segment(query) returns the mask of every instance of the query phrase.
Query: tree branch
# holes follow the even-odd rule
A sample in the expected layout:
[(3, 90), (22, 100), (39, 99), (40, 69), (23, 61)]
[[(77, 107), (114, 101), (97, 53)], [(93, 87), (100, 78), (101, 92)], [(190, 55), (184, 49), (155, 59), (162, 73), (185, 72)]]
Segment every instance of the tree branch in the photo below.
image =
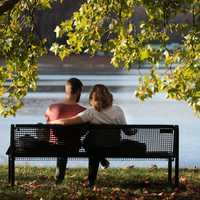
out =
[(4, 2), (0, 7), (0, 15), (2, 15), (7, 11), (14, 9), (12, 8), (21, 0), (8, 0)]

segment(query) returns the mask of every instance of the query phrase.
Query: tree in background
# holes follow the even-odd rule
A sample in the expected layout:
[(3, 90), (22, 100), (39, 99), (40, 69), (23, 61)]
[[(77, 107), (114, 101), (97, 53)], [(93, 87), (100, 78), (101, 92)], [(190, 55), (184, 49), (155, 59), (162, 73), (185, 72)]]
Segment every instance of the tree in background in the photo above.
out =
[(0, 8), (0, 58), (3, 58), (5, 60), (5, 64), (2, 66), (0, 66), (0, 115), (6, 116), (15, 114), (17, 109), (19, 109), (23, 104), (22, 99), (27, 93), (30, 89), (34, 90), (36, 87), (37, 78), (38, 62), (39, 58), (46, 53), (45, 42), (42, 38), (39, 38), (37, 33), (37, 26), (35, 22), (35, 18), (36, 10), (46, 8), (50, 6), (50, 2), (42, 0), (5, 0), (1, 1)]
[[(72, 54), (76, 54), (87, 53), (94, 56), (98, 51), (105, 52), (111, 56), (111, 62), (116, 68), (123, 67), (129, 70), (137, 65), (147, 64), (151, 67), (148, 74), (140, 78), (139, 85), (136, 92), (136, 96), (143, 100), (150, 97), (157, 92), (162, 92), (166, 93), (168, 98), (186, 101), (193, 108), (195, 112), (200, 113), (200, 0), (91, 0), (87, 0), (73, 16), (56, 27), (55, 31), (57, 37), (65, 38), (65, 44), (52, 43), (51, 50), (62, 59)], [(27, 94), (28, 90), (36, 88), (37, 74), (37, 66), (39, 57), (46, 54), (45, 41), (36, 34), (37, 28), (35, 21), (35, 12), (39, 9), (50, 7), (50, 3), (55, 2), (52, 0), (5, 0), (0, 5), (1, 16), (0, 43), (0, 56), (5, 58), (6, 64), (0, 67), (0, 110), (2, 115), (6, 116), (10, 114), (15, 114), (16, 110), (21, 107), (23, 97)], [(192, 22), (184, 23), (175, 23), (176, 15), (189, 15)], [(178, 34), (180, 38), (181, 43), (172, 49), (168, 46), (174, 34)], [(145, 18), (139, 21), (135, 22), (135, 13), (137, 8), (142, 8), (145, 14)], [(6, 11), (2, 12), (1, 9), (8, 2), (15, 2)], [(165, 66), (165, 73), (161, 75), (156, 72), (162, 64)], [(8, 87), (4, 85), (10, 80)], [(8, 93), (8, 98), (4, 98), (6, 93)]]

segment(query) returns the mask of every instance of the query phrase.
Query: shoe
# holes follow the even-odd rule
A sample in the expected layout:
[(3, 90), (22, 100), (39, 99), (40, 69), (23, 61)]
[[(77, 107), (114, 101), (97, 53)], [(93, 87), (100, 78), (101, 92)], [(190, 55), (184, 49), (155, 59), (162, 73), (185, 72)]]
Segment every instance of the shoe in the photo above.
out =
[(61, 179), (55, 178), (55, 184), (58, 185), (62, 184), (63, 180), (64, 179)]
[(94, 188), (94, 182), (92, 182), (88, 181), (88, 186), (87, 187), (91, 190), (95, 189)]
[(93, 190), (94, 186), (94, 182), (87, 180), (83, 180), (82, 186), (91, 190)]
[(104, 169), (108, 168), (110, 164), (110, 162), (106, 159), (105, 158), (100, 161), (100, 162), (103, 168)]

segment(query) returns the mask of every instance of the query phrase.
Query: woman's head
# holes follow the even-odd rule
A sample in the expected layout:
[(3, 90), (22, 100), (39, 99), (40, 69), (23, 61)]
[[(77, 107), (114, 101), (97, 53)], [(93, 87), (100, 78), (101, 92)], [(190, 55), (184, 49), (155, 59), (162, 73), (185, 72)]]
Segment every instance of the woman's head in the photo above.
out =
[(89, 102), (91, 106), (95, 108), (95, 110), (99, 111), (99, 112), (111, 106), (112, 106), (113, 101), (113, 97), (111, 93), (110, 92), (107, 87), (101, 84), (98, 84), (94, 86), (89, 96)]
[(68, 80), (67, 81), (65, 87), (65, 91), (67, 96), (71, 96), (72, 95), (76, 96), (76, 102), (79, 102), (83, 86), (82, 82), (78, 79), (76, 78), (72, 78)]

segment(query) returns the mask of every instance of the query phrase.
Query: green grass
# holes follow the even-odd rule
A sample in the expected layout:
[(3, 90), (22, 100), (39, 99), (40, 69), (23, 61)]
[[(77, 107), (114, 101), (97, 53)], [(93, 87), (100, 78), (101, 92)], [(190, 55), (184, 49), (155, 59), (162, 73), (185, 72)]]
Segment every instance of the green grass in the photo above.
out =
[(0, 166), (0, 200), (23, 200), (27, 199), (34, 200), (75, 199), (110, 199), (151, 200), (168, 200), (172, 199), (185, 200), (200, 199), (200, 170), (184, 169), (180, 170), (180, 181), (181, 183), (179, 188), (173, 188), (168, 185), (167, 180), (167, 169), (151, 168), (136, 168), (124, 169), (120, 168), (116, 169), (99, 170), (98, 177), (95, 190), (93, 192), (83, 185), (83, 181), (87, 174), (87, 169), (81, 168), (69, 169), (66, 174), (65, 181), (59, 185), (55, 185), (54, 178), (55, 168), (40, 168), (27, 166), (25, 167), (16, 167), (16, 184), (13, 188), (8, 184), (7, 175), (7, 166)]

